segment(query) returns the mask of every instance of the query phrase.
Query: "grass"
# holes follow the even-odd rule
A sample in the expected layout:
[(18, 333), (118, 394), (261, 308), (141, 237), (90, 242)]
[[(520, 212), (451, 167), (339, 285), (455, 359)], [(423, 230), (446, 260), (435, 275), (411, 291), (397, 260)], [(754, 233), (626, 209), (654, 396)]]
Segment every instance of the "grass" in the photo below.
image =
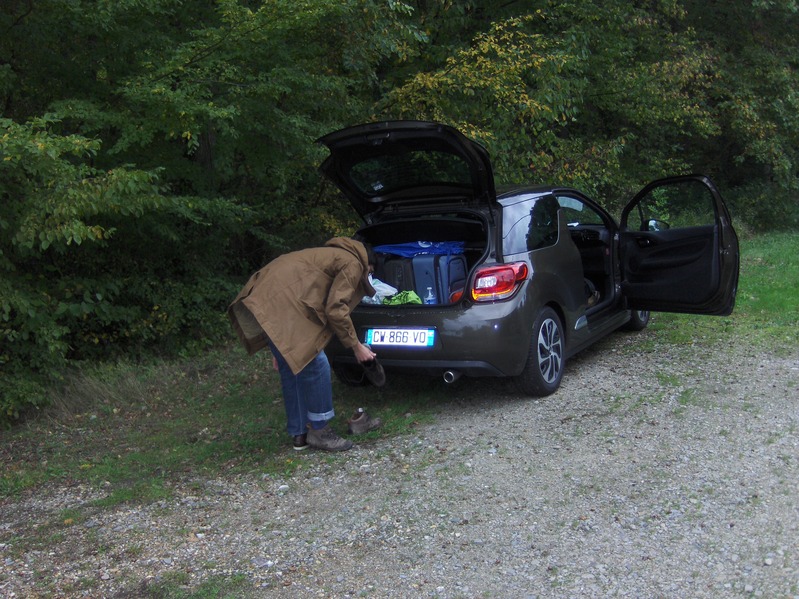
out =
[[(305, 463), (288, 445), (279, 382), (265, 353), (250, 358), (237, 346), (217, 348), (197, 358), (136, 364), (89, 365), (71, 375), (63, 389), (53, 393), (52, 406), (12, 430), (0, 431), (0, 497), (11, 497), (49, 482), (86, 483), (102, 492), (94, 507), (105, 507), (123, 503), (147, 503), (170, 497), (173, 485), (200, 477), (249, 473), (288, 477)], [(732, 334), (793, 356), (799, 343), (799, 234), (781, 234), (755, 238), (742, 243), (741, 276), (736, 311), (729, 317), (703, 317), (661, 314), (652, 322), (650, 341), (631, 345), (629, 352), (656, 351), (685, 344), (696, 346), (725, 342)], [(455, 398), (479, 397), (494, 388), (489, 383), (471, 382), (446, 389), (438, 379), (419, 377), (394, 377), (385, 389), (335, 387), (337, 418), (334, 425), (341, 433), (348, 414), (363, 405), (383, 417), (385, 428), (367, 435), (364, 442), (409, 433), (417, 424), (430, 421)], [(680, 384), (673, 374), (663, 373), (661, 384)], [(690, 403), (698, 399), (684, 396), (681, 402)], [(79, 521), (82, 514), (72, 514), (68, 519)]]
[(237, 575), (228, 577), (220, 576), (215, 576), (203, 582), (197, 587), (188, 590), (188, 574), (176, 572), (169, 572), (152, 583), (148, 584), (141, 594), (142, 599), (232, 599), (241, 597), (248, 584), (245, 576)]
[[(0, 431), (0, 457), (4, 466), (0, 486), (0, 496), (13, 496), (48, 481), (83, 482), (107, 491), (95, 505), (102, 507), (128, 502), (150, 502), (169, 497), (174, 482), (206, 475), (258, 472), (264, 475), (288, 476), (304, 463), (288, 445), (279, 381), (265, 355), (249, 357), (236, 346), (215, 349), (200, 358), (157, 363), (146, 366), (124, 363), (88, 367), (72, 374), (65, 388), (54, 394), (52, 406), (37, 417), (9, 431)], [(379, 437), (400, 434), (433, 417), (439, 385), (426, 380), (403, 380), (401, 384), (380, 389), (335, 387), (336, 407), (339, 417), (333, 422), (342, 434), (347, 416), (362, 405), (380, 413), (387, 426), (363, 437), (365, 444)]]

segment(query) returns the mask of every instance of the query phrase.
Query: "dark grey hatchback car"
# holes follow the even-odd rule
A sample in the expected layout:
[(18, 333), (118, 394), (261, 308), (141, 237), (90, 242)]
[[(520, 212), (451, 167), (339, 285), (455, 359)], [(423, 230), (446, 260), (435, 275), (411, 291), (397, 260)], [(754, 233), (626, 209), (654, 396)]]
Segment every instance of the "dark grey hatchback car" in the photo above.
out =
[[(463, 376), (511, 377), (524, 394), (546, 396), (559, 388), (567, 358), (621, 327), (640, 330), (647, 325), (650, 311), (727, 315), (733, 311), (739, 271), (738, 241), (727, 209), (713, 181), (702, 175), (679, 176), (650, 183), (624, 208), (619, 225), (601, 206), (576, 189), (554, 186), (512, 186), (496, 189), (487, 150), (448, 125), (418, 121), (391, 121), (359, 125), (331, 133), (318, 140), (331, 150), (320, 169), (344, 193), (366, 224), (357, 233), (386, 254), (378, 254), (375, 277), (401, 291), (414, 291), (426, 303), (360, 304), (351, 315), (360, 339), (373, 347), (386, 371), (406, 371), (442, 376), (449, 383)], [(335, 374), (346, 383), (356, 384), (364, 378), (351, 353), (335, 341), (325, 350)], [(401, 244), (419, 246), (418, 255), (392, 255)]]

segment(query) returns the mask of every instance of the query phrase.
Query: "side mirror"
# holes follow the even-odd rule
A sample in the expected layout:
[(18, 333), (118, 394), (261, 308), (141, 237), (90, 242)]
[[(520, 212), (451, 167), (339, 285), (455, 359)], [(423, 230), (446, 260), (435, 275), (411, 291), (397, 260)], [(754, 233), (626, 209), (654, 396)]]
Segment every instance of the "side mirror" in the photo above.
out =
[(647, 230), (653, 232), (666, 230), (670, 228), (669, 224), (664, 221), (662, 221), (655, 219), (650, 219), (647, 224)]

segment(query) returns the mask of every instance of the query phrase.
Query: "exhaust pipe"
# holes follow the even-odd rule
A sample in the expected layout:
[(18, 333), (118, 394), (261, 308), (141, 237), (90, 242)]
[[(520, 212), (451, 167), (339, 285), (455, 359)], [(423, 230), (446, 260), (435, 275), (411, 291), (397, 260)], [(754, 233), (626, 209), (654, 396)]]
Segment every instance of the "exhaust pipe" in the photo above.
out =
[(459, 379), (461, 375), (461, 371), (446, 370), (443, 374), (443, 379), (445, 383), (450, 384), (454, 383), (455, 381)]

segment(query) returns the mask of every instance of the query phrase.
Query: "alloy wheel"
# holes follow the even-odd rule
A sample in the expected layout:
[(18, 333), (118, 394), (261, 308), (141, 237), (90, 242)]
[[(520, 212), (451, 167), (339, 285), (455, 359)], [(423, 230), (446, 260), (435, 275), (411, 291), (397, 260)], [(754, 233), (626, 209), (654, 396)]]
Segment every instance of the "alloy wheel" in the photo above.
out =
[(538, 362), (541, 374), (543, 378), (547, 383), (551, 383), (557, 380), (561, 372), (563, 359), (563, 345), (560, 331), (558, 323), (549, 317), (542, 324), (539, 330), (537, 346)]

